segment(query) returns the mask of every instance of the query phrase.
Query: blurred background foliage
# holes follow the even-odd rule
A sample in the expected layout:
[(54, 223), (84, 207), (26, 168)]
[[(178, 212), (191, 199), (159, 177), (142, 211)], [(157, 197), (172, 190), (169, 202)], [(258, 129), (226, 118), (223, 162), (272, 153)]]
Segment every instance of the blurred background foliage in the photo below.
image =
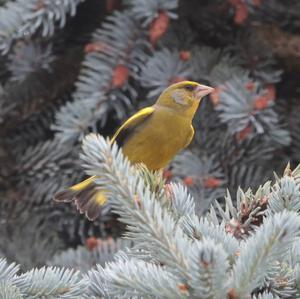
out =
[(44, 264), (81, 266), (93, 265), (100, 255), (104, 260), (124, 244), (119, 240), (111, 240), (120, 236), (124, 229), (108, 206), (94, 223), (90, 222), (71, 205), (55, 204), (52, 199), (54, 193), (85, 177), (78, 158), (82, 137), (92, 131), (110, 137), (119, 125), (139, 108), (152, 104), (163, 89), (172, 83), (184, 80), (194, 80), (215, 87), (215, 92), (203, 101), (194, 122), (196, 136), (190, 147), (176, 157), (164, 174), (166, 181), (181, 181), (188, 187), (195, 198), (199, 215), (206, 212), (212, 200), (224, 198), (227, 188), (234, 193), (238, 186), (255, 188), (266, 179), (271, 178), (273, 170), (280, 173), (289, 160), (293, 166), (300, 162), (300, 89), (299, 85), (300, 55), (300, 2), (296, 0), (193, 0), (186, 1), (167, 0), (0, 0), (0, 240), (0, 255), (21, 264), (26, 268)]

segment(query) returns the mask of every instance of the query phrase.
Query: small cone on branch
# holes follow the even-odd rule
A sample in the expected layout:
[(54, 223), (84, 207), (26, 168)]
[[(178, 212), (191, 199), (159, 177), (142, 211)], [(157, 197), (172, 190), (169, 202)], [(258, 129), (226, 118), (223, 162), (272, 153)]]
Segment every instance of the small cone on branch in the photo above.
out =
[(252, 131), (252, 127), (250, 126), (246, 126), (246, 127), (236, 134), (236, 140), (238, 141), (242, 141), (247, 138), (247, 137)]
[(152, 22), (150, 26), (150, 31), (149, 33), (150, 37), (150, 41), (153, 46), (155, 46), (157, 42), (165, 33), (166, 32), (169, 25), (169, 17), (165, 11), (161, 11), (158, 15)]
[(204, 178), (203, 186), (206, 188), (218, 188), (221, 184), (221, 180), (220, 180), (216, 178), (211, 176), (212, 177), (209, 177), (205, 179)]
[(94, 237), (89, 237), (88, 239), (87, 237), (86, 243), (86, 247), (91, 251), (97, 247), (98, 247), (101, 241), (99, 241), (101, 240)]
[(240, 25), (241, 25), (245, 22), (248, 17), (249, 13), (246, 4), (241, 4), (237, 6), (236, 9), (234, 20), (235, 24)]
[(120, 5), (120, 1), (118, 0), (106, 0), (106, 8), (107, 12), (111, 13), (113, 10), (118, 9)]
[(129, 71), (127, 67), (126, 66), (119, 64), (121, 65), (117, 65), (117, 66), (114, 70), (112, 78), (112, 86), (115, 88), (119, 88), (123, 86), (127, 81), (129, 76)]
[(186, 186), (193, 186), (194, 185), (194, 181), (192, 177), (188, 176), (184, 178), (183, 181)]
[(248, 17), (249, 13), (247, 5), (241, 0), (230, 0), (229, 2), (234, 9), (235, 10), (234, 21), (235, 24), (240, 25), (244, 24), (245, 22)]
[(186, 294), (188, 294), (188, 285), (181, 283), (178, 284), (178, 289), (179, 289), (181, 293)]
[(181, 60), (183, 61), (187, 61), (191, 59), (191, 52), (187, 50), (183, 50), (181, 51), (180, 51), (179, 55)]
[(265, 86), (266, 94), (267, 99), (270, 101), (274, 101), (276, 97), (276, 89), (274, 84), (269, 84)]
[(102, 42), (92, 42), (94, 43), (89, 43), (85, 46), (84, 51), (85, 53), (100, 52), (106, 52), (109, 48), (110, 47), (106, 44)]
[(163, 178), (167, 179), (165, 180), (170, 180), (171, 179), (173, 175), (171, 170), (164, 170), (163, 173)]
[(253, 91), (255, 86), (255, 83), (253, 81), (249, 81), (246, 85), (247, 86), (245, 86), (248, 91)]
[(254, 109), (257, 110), (263, 110), (269, 106), (269, 98), (268, 100), (267, 96), (259, 96), (255, 99), (254, 104)]

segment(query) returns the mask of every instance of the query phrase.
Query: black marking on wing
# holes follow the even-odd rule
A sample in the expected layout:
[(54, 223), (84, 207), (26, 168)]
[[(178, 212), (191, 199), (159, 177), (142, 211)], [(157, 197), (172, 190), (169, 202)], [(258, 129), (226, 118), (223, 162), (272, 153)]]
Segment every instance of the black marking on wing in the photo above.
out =
[(142, 117), (134, 122), (134, 123), (123, 128), (122, 129), (118, 134), (115, 139), (115, 142), (119, 145), (117, 146), (122, 147), (126, 142), (137, 130), (139, 128), (147, 121), (151, 118), (152, 114), (152, 113), (148, 115), (143, 117)]

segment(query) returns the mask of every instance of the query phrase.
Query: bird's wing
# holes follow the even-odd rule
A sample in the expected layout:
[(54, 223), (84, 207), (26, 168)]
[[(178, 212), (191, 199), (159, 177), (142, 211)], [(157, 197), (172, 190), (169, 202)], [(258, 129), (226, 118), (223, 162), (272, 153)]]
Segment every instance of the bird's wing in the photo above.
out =
[(191, 142), (194, 136), (194, 129), (192, 125), (191, 127), (190, 134), (189, 134), (184, 147), (187, 147)]
[(119, 147), (123, 146), (124, 143), (126, 139), (132, 135), (136, 129), (136, 128), (145, 123), (153, 113), (155, 109), (154, 107), (147, 107), (143, 109), (142, 109), (132, 116), (119, 128), (115, 134), (112, 139), (112, 142), (116, 141)]
[(93, 176), (67, 189), (61, 191), (55, 194), (54, 200), (58, 202), (74, 202), (80, 212), (81, 213), (85, 213), (89, 220), (94, 220), (100, 215), (102, 207), (106, 204), (107, 198), (104, 190), (99, 190), (99, 189), (95, 182), (96, 176)]

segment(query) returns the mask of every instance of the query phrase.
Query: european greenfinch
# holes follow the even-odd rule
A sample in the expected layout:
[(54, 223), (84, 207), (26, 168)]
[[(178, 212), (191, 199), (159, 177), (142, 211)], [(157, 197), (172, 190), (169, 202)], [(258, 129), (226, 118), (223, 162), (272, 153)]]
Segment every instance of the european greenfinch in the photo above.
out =
[[(142, 109), (132, 116), (120, 127), (112, 138), (112, 142), (117, 142), (118, 146), (122, 148), (123, 153), (133, 164), (138, 163), (143, 163), (150, 170), (159, 170), (165, 167), (176, 154), (184, 148), (189, 145), (194, 135), (194, 129), (192, 125), (192, 121), (202, 98), (212, 92), (214, 88), (190, 81), (183, 81), (170, 86), (163, 91), (153, 106)], [(88, 219), (93, 220), (99, 215), (102, 206), (106, 203), (107, 199), (104, 192), (100, 190), (95, 183), (95, 176), (90, 178), (56, 194), (54, 200), (60, 202), (75, 202), (80, 212), (85, 213)]]

